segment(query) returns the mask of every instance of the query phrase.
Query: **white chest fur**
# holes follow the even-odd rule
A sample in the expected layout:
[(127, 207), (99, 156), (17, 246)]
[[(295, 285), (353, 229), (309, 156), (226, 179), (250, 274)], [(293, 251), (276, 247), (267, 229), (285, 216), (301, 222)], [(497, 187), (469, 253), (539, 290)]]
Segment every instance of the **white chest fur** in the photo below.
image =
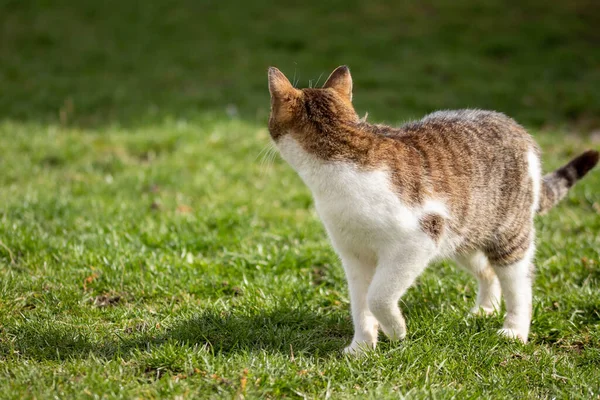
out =
[(361, 171), (351, 163), (341, 162), (325, 162), (305, 152), (302, 147), (288, 134), (278, 144), (281, 154), (295, 169), (313, 193), (316, 208), (327, 230), (338, 253), (352, 252), (360, 258), (376, 260), (389, 249), (397, 250), (399, 246), (404, 247), (421, 246), (430, 247), (432, 252), (442, 249), (420, 228), (420, 218), (427, 213), (435, 213), (447, 217), (446, 207), (440, 201), (427, 201), (421, 208), (410, 207), (403, 203), (391, 184), (389, 172), (385, 170)]

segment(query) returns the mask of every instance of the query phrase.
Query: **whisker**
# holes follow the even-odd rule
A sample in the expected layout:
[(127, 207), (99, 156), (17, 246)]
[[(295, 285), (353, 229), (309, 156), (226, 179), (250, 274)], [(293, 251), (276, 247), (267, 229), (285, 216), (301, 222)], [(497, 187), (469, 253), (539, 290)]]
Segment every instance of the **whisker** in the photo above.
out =
[(271, 166), (274, 160), (277, 155), (277, 149), (274, 147), (276, 146), (271, 146), (267, 155), (268, 164)]
[(323, 74), (323, 71), (319, 76), (315, 85), (315, 87), (317, 87), (320, 80)]
[(260, 161), (261, 162), (259, 162), (261, 166), (264, 165), (269, 155), (270, 150), (270, 146), (266, 146), (261, 152)]
[(266, 155), (266, 154), (270, 148), (270, 144), (268, 144), (260, 150), (260, 151), (257, 155), (254, 161), (258, 160), (259, 158), (260, 157)]
[(263, 166), (268, 163), (268, 160), (270, 157), (271, 152), (274, 150), (273, 145), (274, 144), (270, 143), (261, 151), (261, 154), (260, 165)]
[(274, 143), (270, 143), (261, 151), (262, 155), (260, 163), (261, 170), (261, 174), (265, 174), (270, 170), (273, 163), (274, 159), (278, 154), (277, 149)]
[(269, 163), (269, 167), (271, 167), (273, 164), (275, 159), (278, 157), (279, 153), (276, 147), (274, 146), (273, 146), (270, 153)]
[(294, 88), (295, 86), (296, 88), (296, 86), (298, 82), (296, 79), (297, 64), (295, 62), (294, 65), (295, 63), (294, 75), (292, 80)]
[(271, 160), (270, 158), (271, 163), (273, 162), (278, 155), (279, 154), (277, 148), (274, 146), (272, 146), (271, 151)]

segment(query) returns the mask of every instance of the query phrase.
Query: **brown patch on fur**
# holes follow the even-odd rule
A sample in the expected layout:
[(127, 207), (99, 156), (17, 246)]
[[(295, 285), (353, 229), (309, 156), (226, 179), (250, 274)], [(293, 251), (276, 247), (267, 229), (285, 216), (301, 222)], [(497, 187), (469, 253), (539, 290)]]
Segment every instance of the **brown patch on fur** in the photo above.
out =
[(487, 281), (488, 282), (493, 281), (496, 277), (496, 275), (492, 267), (489, 264), (484, 268), (476, 271), (476, 277), (481, 280)]
[[(451, 217), (441, 226), (463, 237), (457, 249), (460, 254), (481, 248), (493, 264), (506, 265), (519, 260), (531, 243), (533, 228), (531, 210), (534, 199), (533, 184), (528, 172), (528, 152), (533, 151), (539, 155), (538, 147), (526, 130), (512, 119), (500, 113), (490, 111), (474, 110), (440, 111), (397, 128), (361, 121), (351, 104), (352, 81), (347, 67), (339, 67), (329, 78), (324, 88), (295, 90), (281, 72), (268, 70), (272, 103), (269, 130), (275, 142), (288, 133), (307, 152), (324, 161), (352, 163), (363, 170), (390, 170), (392, 184), (399, 198), (408, 206), (418, 206), (428, 199), (442, 200), (448, 206)], [(597, 152), (588, 152), (568, 165), (564, 173), (555, 173), (560, 181), (575, 182), (566, 178), (573, 171), (574, 176), (581, 177), (597, 162)], [(427, 215), (421, 225), (439, 238), (438, 221)], [(542, 193), (542, 211), (546, 206), (545, 200), (556, 198)], [(553, 186), (545, 180), (542, 191)]]
[(444, 219), (440, 215), (434, 214), (427, 214), (420, 219), (420, 226), (422, 230), (436, 242), (438, 242), (440, 238), (443, 233), (444, 225)]

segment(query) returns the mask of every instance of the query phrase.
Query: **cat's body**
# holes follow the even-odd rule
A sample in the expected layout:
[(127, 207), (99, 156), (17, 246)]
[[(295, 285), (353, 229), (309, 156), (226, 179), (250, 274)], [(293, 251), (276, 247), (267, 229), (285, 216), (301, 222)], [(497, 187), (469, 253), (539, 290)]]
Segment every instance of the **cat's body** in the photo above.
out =
[(270, 132), (282, 155), (298, 173), (313, 193), (316, 208), (341, 259), (348, 279), (355, 330), (354, 340), (346, 351), (354, 353), (376, 345), (378, 325), (392, 339), (404, 338), (406, 331), (405, 323), (397, 304), (399, 299), (431, 261), (450, 257), (475, 275), (480, 285), (475, 311), (490, 313), (499, 307), (501, 286), (507, 303), (507, 316), (502, 333), (527, 341), (531, 314), (531, 283), (533, 270), (534, 240), (533, 218), (536, 212), (548, 209), (565, 194), (569, 187), (596, 164), (598, 152), (588, 152), (553, 174), (542, 177), (538, 149), (534, 141), (520, 125), (500, 113), (475, 110), (464, 110), (433, 113), (421, 120), (396, 128), (370, 124), (358, 119), (351, 105), (351, 78), (347, 68), (339, 67), (330, 77), (322, 89), (295, 90), (278, 70), (270, 68), (269, 79), (272, 101)]
[[(485, 248), (494, 259), (502, 261), (506, 256), (494, 250), (498, 241), (511, 241), (514, 235), (506, 235), (507, 231), (517, 234), (538, 206), (538, 199), (532, 193), (539, 193), (541, 174), (537, 147), (528, 134), (512, 120), (499, 113), (475, 110), (461, 110), (449, 112), (437, 112), (423, 119), (386, 132), (383, 136), (377, 127), (363, 122), (339, 127), (328, 136), (364, 138), (364, 151), (353, 141), (347, 141), (343, 149), (332, 150), (325, 159), (304, 150), (301, 144), (288, 134), (278, 144), (281, 154), (297, 171), (312, 191), (317, 209), (334, 240), (349, 243), (363, 229), (372, 237), (359, 240), (363, 244), (373, 240), (375, 248), (389, 235), (394, 241), (404, 234), (424, 233), (435, 242), (437, 256), (449, 256), (458, 251), (464, 253), (471, 249)], [(516, 185), (521, 186), (514, 198), (502, 195), (505, 187)], [(342, 239), (343, 235), (336, 232), (343, 226), (352, 230), (349, 238)], [(344, 161), (345, 153), (353, 153), (353, 161)], [(527, 241), (528, 232), (523, 232), (518, 242)], [(506, 164), (514, 166), (507, 171)]]

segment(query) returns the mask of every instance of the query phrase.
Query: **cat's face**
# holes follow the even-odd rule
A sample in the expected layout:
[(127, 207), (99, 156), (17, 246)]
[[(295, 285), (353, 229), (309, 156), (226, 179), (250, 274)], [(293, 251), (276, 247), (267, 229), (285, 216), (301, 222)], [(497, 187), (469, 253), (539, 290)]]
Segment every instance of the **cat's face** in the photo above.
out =
[(296, 89), (278, 68), (271, 67), (268, 72), (269, 88), (271, 96), (271, 111), (269, 121), (269, 132), (276, 143), (284, 136), (290, 134), (298, 141), (310, 140), (311, 135), (320, 134), (340, 123), (347, 121), (354, 121), (359, 120), (351, 103), (352, 97), (352, 81), (349, 70), (346, 66), (340, 66), (333, 72), (321, 88)]

